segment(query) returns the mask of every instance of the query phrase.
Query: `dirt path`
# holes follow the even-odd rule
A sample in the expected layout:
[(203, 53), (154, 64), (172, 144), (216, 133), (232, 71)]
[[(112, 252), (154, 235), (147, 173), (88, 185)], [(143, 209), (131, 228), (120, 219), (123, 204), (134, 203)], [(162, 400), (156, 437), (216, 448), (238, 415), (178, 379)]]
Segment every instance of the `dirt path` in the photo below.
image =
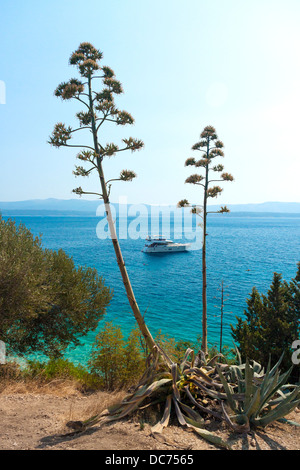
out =
[[(82, 419), (90, 416), (100, 403), (103, 409), (111, 399), (111, 395), (103, 392), (89, 396), (70, 396), (64, 397), (47, 394), (0, 394), (0, 450), (126, 450), (166, 450), (187, 449), (194, 450), (217, 449), (194, 434), (186, 431), (176, 426), (171, 426), (155, 439), (151, 434), (150, 426), (133, 419), (114, 423), (100, 428), (96, 427), (81, 435), (62, 437), (61, 434), (66, 432), (65, 423), (70, 420)], [(239, 435), (233, 434), (223, 425), (218, 425), (216, 432), (231, 443), (233, 449), (255, 450), (257, 449), (300, 450), (300, 428), (281, 423), (277, 423), (268, 427), (266, 431), (259, 431), (246, 435)], [(289, 418), (300, 422), (300, 412), (294, 412)]]

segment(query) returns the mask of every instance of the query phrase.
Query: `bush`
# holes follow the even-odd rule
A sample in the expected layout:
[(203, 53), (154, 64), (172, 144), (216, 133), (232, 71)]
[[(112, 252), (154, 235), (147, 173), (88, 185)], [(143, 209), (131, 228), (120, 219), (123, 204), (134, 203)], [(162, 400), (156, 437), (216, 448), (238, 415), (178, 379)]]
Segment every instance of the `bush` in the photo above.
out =
[(22, 378), (25, 380), (36, 380), (42, 383), (48, 383), (54, 380), (69, 380), (77, 382), (81, 386), (82, 390), (96, 390), (103, 387), (103, 381), (99, 379), (99, 377), (89, 371), (81, 365), (77, 365), (65, 359), (60, 358), (58, 359), (52, 359), (45, 363), (42, 363), (38, 361), (29, 361), (26, 367), (22, 372)]
[(247, 302), (248, 307), (245, 311), (245, 319), (237, 317), (237, 323), (236, 327), (231, 326), (233, 339), (238, 343), (239, 349), (243, 359), (250, 358), (260, 363), (266, 368), (271, 354), (272, 363), (276, 363), (285, 351), (285, 356), (283, 362), (283, 367), (287, 369), (291, 367), (292, 343), (299, 338), (300, 330), (300, 264), (299, 262), (297, 276), (289, 283), (283, 281), (280, 274), (274, 272), (273, 281), (267, 295), (260, 295), (255, 287), (253, 289), (251, 295)]
[(112, 322), (107, 322), (104, 326), (103, 330), (99, 332), (94, 343), (89, 365), (92, 373), (95, 373), (102, 377), (105, 388), (110, 390), (130, 385), (136, 380), (139, 379), (145, 365), (145, 358), (140, 341), (140, 332), (136, 329), (132, 331), (127, 341), (124, 339), (120, 326), (114, 326)]
[(28, 354), (34, 352), (41, 352), (50, 357), (60, 357), (69, 344), (76, 346), (80, 344), (80, 337), (85, 336), (88, 332), (96, 329), (111, 299), (112, 295), (95, 269), (89, 268), (75, 267), (73, 260), (63, 250), (55, 251), (42, 249), (41, 238), (33, 236), (31, 232), (23, 225), (18, 226), (11, 220), (4, 221), (0, 215), (0, 339), (6, 343), (8, 352), (20, 355)]

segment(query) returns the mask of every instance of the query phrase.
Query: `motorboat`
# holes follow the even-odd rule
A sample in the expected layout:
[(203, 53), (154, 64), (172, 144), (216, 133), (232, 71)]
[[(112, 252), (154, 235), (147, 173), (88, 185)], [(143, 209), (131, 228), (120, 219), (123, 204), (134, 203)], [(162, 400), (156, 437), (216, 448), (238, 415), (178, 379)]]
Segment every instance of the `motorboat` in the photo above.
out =
[(148, 236), (144, 247), (142, 251), (145, 253), (155, 254), (156, 253), (175, 253), (187, 251), (190, 245), (188, 242), (187, 244), (181, 243), (176, 243), (171, 240), (165, 238), (161, 236)]

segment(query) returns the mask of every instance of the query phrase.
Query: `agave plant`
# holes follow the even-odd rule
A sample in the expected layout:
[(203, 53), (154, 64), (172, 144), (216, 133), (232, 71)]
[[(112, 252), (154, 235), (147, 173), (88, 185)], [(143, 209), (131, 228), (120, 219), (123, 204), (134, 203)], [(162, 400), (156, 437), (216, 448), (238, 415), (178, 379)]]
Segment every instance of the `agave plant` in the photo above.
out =
[[(194, 351), (189, 348), (180, 364), (175, 364), (157, 344), (149, 356), (146, 370), (138, 385), (130, 395), (126, 396), (122, 402), (85, 421), (79, 422), (70, 422), (66, 424), (77, 433), (97, 424), (103, 424), (126, 417), (136, 411), (160, 404), (164, 404), (164, 410), (162, 418), (152, 429), (152, 434), (161, 433), (169, 423), (172, 411), (177, 418), (180, 425), (190, 428), (203, 438), (217, 446), (228, 449), (229, 444), (216, 435), (204, 428), (205, 420), (203, 416), (209, 415), (219, 420), (223, 419), (222, 414), (214, 409), (215, 398), (226, 399), (226, 394), (217, 392), (223, 387), (220, 383), (214, 382), (214, 376), (218, 377), (214, 364), (217, 356), (203, 366), (199, 356), (195, 357)], [(212, 392), (212, 399), (206, 396), (206, 387)], [(197, 362), (201, 367), (196, 366)], [(211, 406), (207, 406), (210, 402)]]
[(281, 360), (271, 369), (270, 361), (266, 373), (259, 363), (253, 361), (251, 366), (248, 360), (243, 364), (232, 366), (218, 362), (220, 354), (208, 361), (201, 350), (195, 355), (193, 349), (187, 349), (181, 364), (174, 363), (167, 355), (160, 346), (156, 345), (148, 359), (146, 370), (137, 387), (118, 404), (82, 422), (70, 422), (66, 425), (77, 432), (83, 431), (91, 426), (103, 424), (126, 417), (137, 411), (159, 404), (163, 404), (163, 415), (161, 419), (152, 429), (153, 434), (162, 432), (165, 427), (169, 424), (171, 416), (176, 416), (180, 425), (191, 429), (201, 437), (213, 444), (226, 449), (230, 448), (230, 444), (205, 428), (206, 421), (208, 416), (212, 419), (224, 421), (236, 432), (249, 432), (252, 426), (265, 426), (291, 412), (300, 402), (300, 387), (295, 385), (285, 385), (290, 372), (280, 374), (279, 367)]

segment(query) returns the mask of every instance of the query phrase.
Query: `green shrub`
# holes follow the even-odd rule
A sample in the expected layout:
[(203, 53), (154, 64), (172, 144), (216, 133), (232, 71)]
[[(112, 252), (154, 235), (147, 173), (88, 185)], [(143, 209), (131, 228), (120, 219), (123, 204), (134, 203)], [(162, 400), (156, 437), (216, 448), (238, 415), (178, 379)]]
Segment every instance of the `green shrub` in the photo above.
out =
[(22, 224), (18, 226), (11, 220), (4, 221), (0, 214), (0, 339), (6, 343), (8, 352), (17, 355), (25, 355), (36, 352), (42, 352), (49, 357), (61, 357), (64, 350), (70, 345), (77, 346), (83, 336), (97, 328), (100, 320), (103, 316), (111, 299), (112, 295), (95, 269), (89, 268), (75, 267), (73, 260), (62, 250), (57, 251), (47, 250), (42, 248), (41, 238), (33, 236), (31, 232)]
[(102, 330), (97, 334), (89, 362), (89, 365), (92, 372), (100, 375), (103, 379), (104, 387), (110, 390), (124, 386), (129, 379), (129, 373), (126, 369), (129, 363), (133, 358), (129, 353), (129, 347), (126, 355), (126, 343), (119, 326), (114, 326), (112, 322), (107, 322)]
[(250, 298), (247, 301), (247, 310), (245, 310), (245, 319), (237, 318), (237, 324), (235, 327), (231, 326), (233, 339), (237, 344), (243, 359), (250, 358), (258, 362), (266, 367), (271, 356), (273, 364), (277, 362), (284, 352), (285, 354), (282, 362), (284, 369), (288, 369), (291, 365), (292, 348), (292, 343), (299, 338), (300, 330), (300, 264), (299, 262), (297, 276), (289, 283), (283, 281), (280, 274), (274, 272), (273, 281), (266, 295), (260, 295), (256, 288), (253, 288)]
[(22, 372), (22, 378), (25, 380), (36, 380), (42, 383), (48, 383), (54, 380), (68, 381), (69, 380), (77, 382), (81, 386), (82, 390), (96, 390), (103, 387), (103, 382), (97, 375), (92, 373), (82, 366), (74, 364), (68, 360), (59, 358), (60, 359), (52, 359), (44, 363), (37, 361), (29, 361), (27, 365)]

